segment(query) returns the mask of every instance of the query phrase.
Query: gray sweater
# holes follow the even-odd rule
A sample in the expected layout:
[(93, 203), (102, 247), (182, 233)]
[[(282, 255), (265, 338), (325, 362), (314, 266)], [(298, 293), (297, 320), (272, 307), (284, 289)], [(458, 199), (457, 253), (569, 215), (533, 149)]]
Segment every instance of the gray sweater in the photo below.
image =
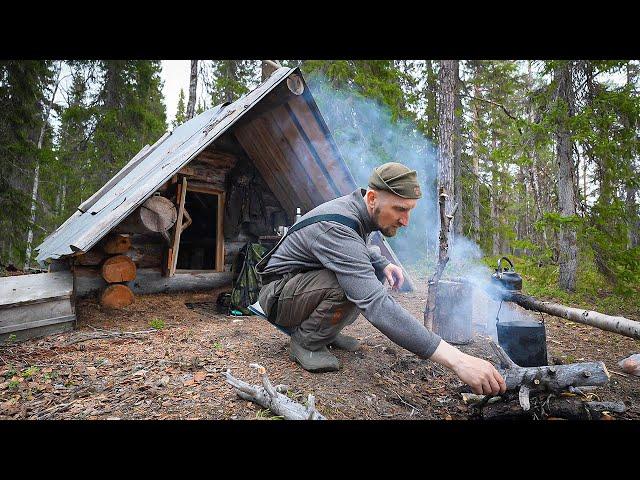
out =
[(331, 221), (323, 221), (312, 224), (288, 235), (269, 259), (261, 273), (280, 275), (294, 271), (326, 268), (334, 272), (349, 301), (353, 302), (369, 322), (395, 343), (423, 358), (429, 358), (435, 351), (441, 339), (438, 335), (428, 330), (391, 296), (377, 277), (390, 262), (381, 254), (379, 248), (367, 246), (366, 240), (375, 227), (371, 220), (363, 198), (365, 190), (359, 189), (350, 194), (324, 203), (305, 214), (302, 220), (312, 216), (331, 213), (343, 215), (354, 219), (361, 225), (362, 237), (350, 227)]

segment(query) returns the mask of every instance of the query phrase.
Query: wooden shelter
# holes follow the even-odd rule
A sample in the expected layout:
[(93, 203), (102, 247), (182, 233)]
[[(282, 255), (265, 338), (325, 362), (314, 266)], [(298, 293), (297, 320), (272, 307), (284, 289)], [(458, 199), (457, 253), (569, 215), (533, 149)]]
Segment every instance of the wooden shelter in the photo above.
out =
[[(144, 147), (126, 166), (90, 198), (79, 206), (77, 211), (39, 246), (38, 262), (50, 262), (50, 271), (70, 270), (73, 274), (75, 295), (83, 296), (93, 292), (101, 292), (102, 298), (115, 295), (115, 305), (127, 302), (128, 292), (147, 293), (213, 288), (231, 283), (231, 266), (235, 255), (246, 242), (274, 238), (279, 226), (292, 225), (297, 207), (305, 212), (326, 201), (352, 192), (357, 186), (338, 150), (299, 69), (279, 68), (257, 88), (232, 103), (218, 106), (206, 111), (166, 134), (153, 145)], [(375, 233), (371, 239), (392, 262), (401, 264), (382, 235)]]

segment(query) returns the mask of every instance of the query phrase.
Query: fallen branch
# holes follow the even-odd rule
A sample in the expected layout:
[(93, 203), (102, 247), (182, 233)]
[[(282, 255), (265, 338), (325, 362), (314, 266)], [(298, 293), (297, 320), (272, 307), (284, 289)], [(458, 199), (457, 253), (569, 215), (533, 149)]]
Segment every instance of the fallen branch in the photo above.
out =
[(263, 386), (249, 384), (234, 377), (229, 369), (223, 373), (228, 383), (235, 387), (235, 391), (242, 399), (256, 403), (270, 410), (275, 414), (282, 417), (287, 420), (323, 420), (327, 419), (315, 409), (315, 399), (313, 395), (309, 394), (306, 407), (294, 401), (279, 391), (286, 391), (286, 385), (273, 386), (266, 373), (266, 369), (258, 364), (253, 363), (249, 366), (256, 368), (262, 377)]
[(499, 358), (501, 366), (498, 370), (504, 379), (508, 391), (519, 390), (519, 402), (523, 410), (527, 411), (530, 407), (529, 396), (530, 392), (544, 392), (559, 393), (572, 387), (599, 386), (607, 384), (610, 376), (603, 362), (589, 362), (560, 365), (533, 367), (521, 367), (514, 363), (500, 346), (491, 341), (489, 342)]
[(136, 338), (136, 336), (146, 334), (158, 332), (154, 329), (152, 330), (147, 330), (134, 332), (116, 331), (98, 330), (94, 332), (77, 334), (77, 335), (66, 342), (63, 346), (67, 346), (90, 340), (112, 338)]

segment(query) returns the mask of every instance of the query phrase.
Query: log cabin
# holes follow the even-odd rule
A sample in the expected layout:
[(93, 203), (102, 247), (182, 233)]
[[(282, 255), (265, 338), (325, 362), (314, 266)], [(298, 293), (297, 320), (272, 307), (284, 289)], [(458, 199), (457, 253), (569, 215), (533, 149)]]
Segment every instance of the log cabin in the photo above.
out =
[[(155, 144), (146, 146), (97, 192), (77, 207), (77, 211), (39, 245), (37, 261), (51, 272), (68, 271), (73, 275), (74, 298), (97, 293), (112, 299), (115, 291), (124, 293), (111, 301), (113, 306), (125, 304), (134, 297), (121, 288), (107, 288), (114, 285), (123, 285), (134, 294), (209, 289), (232, 284), (232, 261), (246, 242), (276, 242), (279, 227), (292, 225), (298, 207), (304, 213), (324, 202), (353, 191), (357, 186), (332, 137), (299, 68), (283, 68), (276, 70), (256, 88), (235, 101), (209, 109), (162, 136)], [(377, 231), (369, 238), (391, 262), (402, 265), (385, 239)], [(404, 289), (412, 290), (412, 282), (407, 274)]]

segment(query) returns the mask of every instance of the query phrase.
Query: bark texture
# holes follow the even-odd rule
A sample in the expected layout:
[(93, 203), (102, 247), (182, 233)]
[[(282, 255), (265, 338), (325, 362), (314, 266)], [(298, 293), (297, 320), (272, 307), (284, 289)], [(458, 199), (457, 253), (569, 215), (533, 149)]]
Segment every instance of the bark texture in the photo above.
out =
[[(558, 170), (557, 187), (559, 213), (563, 217), (571, 217), (576, 215), (574, 186), (575, 182), (574, 174), (575, 168), (572, 155), (572, 146), (571, 133), (568, 126), (568, 121), (573, 115), (574, 107), (572, 81), (572, 62), (564, 62), (554, 70), (554, 77), (557, 87), (557, 100), (560, 107), (564, 110), (564, 114), (560, 114), (556, 132), (556, 158)], [(568, 291), (575, 291), (577, 267), (577, 242), (575, 229), (571, 225), (565, 224), (561, 226), (559, 237), (559, 287)]]
[(193, 118), (195, 111), (196, 98), (196, 94), (198, 75), (198, 60), (191, 60), (190, 84), (189, 89), (189, 95), (186, 113), (186, 120)]

